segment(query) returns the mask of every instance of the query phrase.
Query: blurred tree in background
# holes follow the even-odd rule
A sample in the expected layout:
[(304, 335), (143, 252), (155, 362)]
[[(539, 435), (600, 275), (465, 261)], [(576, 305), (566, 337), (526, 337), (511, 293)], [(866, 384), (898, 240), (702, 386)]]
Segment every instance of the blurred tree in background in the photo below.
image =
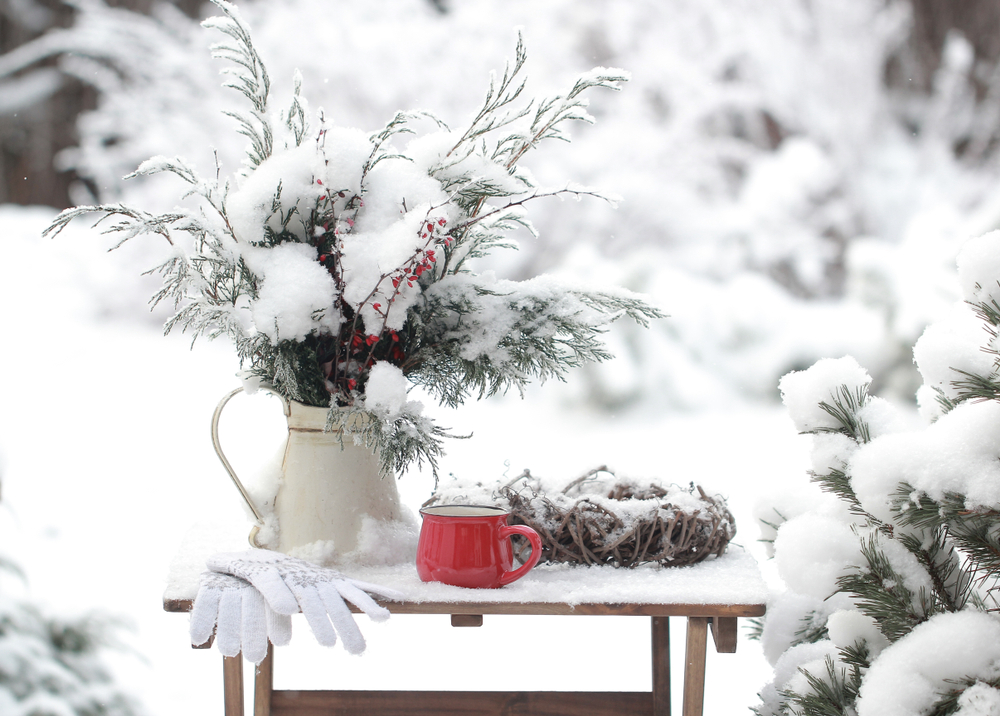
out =
[[(95, 89), (76, 75), (60, 70), (60, 53), (32, 52), (30, 57), (17, 57), (16, 49), (54, 29), (72, 27), (76, 11), (74, 2), (61, 0), (1, 0), (0, 5), (0, 57), (0, 110), (0, 203), (37, 204), (63, 208), (71, 205), (69, 186), (79, 179), (74, 171), (58, 169), (57, 153), (76, 144), (75, 121), (81, 112), (95, 107)], [(912, 8), (912, 20), (906, 42), (891, 54), (885, 68), (886, 87), (904, 93), (926, 94), (931, 92), (949, 34), (959, 32), (970, 43), (975, 55), (968, 71), (980, 111), (977, 122), (956, 136), (953, 149), (957, 155), (980, 160), (996, 151), (1000, 133), (1000, 5), (995, 0), (906, 0)], [(198, 0), (104, 0), (105, 4), (149, 15), (156, 5), (169, 4), (197, 19), (205, 2)], [(769, 114), (761, 119), (761, 140), (776, 149), (787, 131)], [(447, 14), (447, 5), (441, 0), (426, 0), (441, 14)]]
[[(15, 562), (5, 553), (0, 553), (0, 690), (0, 713), (28, 716), (137, 716), (144, 713), (143, 707), (116, 684), (104, 657), (105, 649), (121, 650), (115, 636), (121, 625), (108, 616), (94, 614), (67, 618), (50, 615), (35, 605), (31, 594), (25, 589), (27, 578)], [(5, 509), (0, 509), (0, 520), (8, 522), (11, 516)]]
[[(772, 0), (750, 3), (716, 0), (547, 2), (393, 0), (339, 4), (314, 0), (239, 0), (272, 71), (277, 96), (284, 94), (294, 69), (301, 69), (309, 94), (336, 124), (371, 129), (400, 109), (430, 107), (453, 124), (469, 112), (489, 69), (502, 65), (514, 24), (526, 27), (531, 80), (546, 85), (598, 64), (626, 68), (634, 79), (616, 100), (594, 99), (595, 126), (576, 129), (571, 152), (558, 147), (530, 168), (540, 182), (566, 174), (624, 196), (619, 209), (553, 202), (535, 220), (541, 238), (523, 237), (520, 252), (495, 257), (497, 274), (514, 279), (556, 270), (650, 294), (672, 317), (639, 336), (617, 328), (608, 336), (617, 360), (581, 371), (568, 396), (610, 411), (643, 402), (685, 409), (724, 405), (733, 399), (776, 400), (778, 377), (824, 356), (851, 353), (870, 368), (876, 391), (911, 401), (918, 382), (908, 347), (957, 293), (949, 272), (959, 242), (1000, 225), (1000, 4), (993, 0)], [(221, 110), (230, 100), (206, 51), (210, 40), (195, 19), (215, 12), (200, 0), (169, 3), (150, 0), (2, 0), (0, 19), (0, 203), (65, 205), (121, 201), (152, 207), (174, 193), (145, 179), (122, 183), (121, 178), (149, 156), (179, 154), (204, 170), (218, 158), (225, 173), (239, 166), (241, 151)], [(141, 306), (145, 296), (118, 290), (120, 308)], [(133, 254), (133, 268), (154, 263)]]
[[(0, 202), (27, 205), (39, 204), (61, 208), (70, 207), (69, 186), (79, 179), (73, 170), (60, 171), (56, 157), (61, 150), (75, 145), (77, 138), (75, 123), (81, 111), (95, 108), (95, 89), (80, 78), (60, 69), (60, 53), (53, 47), (51, 54), (40, 47), (25, 55), (19, 55), (16, 50), (51, 30), (72, 26), (76, 12), (72, 3), (61, 0), (0, 0), (0, 97)], [(158, 0), (107, 0), (106, 4), (148, 14)], [(172, 4), (192, 17), (197, 17), (202, 0), (173, 0)]]

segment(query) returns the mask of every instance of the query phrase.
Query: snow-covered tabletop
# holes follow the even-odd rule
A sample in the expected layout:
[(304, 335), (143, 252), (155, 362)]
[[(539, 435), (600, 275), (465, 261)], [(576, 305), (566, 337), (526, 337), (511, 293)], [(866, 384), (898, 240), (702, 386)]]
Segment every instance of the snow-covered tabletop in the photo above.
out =
[[(740, 547), (732, 545), (724, 556), (692, 566), (679, 568), (648, 566), (631, 569), (566, 565), (540, 565), (519, 581), (499, 589), (469, 589), (420, 581), (413, 563), (390, 566), (353, 566), (340, 569), (350, 577), (392, 588), (404, 594), (405, 601), (386, 604), (394, 613), (472, 613), (483, 614), (522, 613), (610, 613), (667, 616), (758, 616), (764, 613), (767, 589), (754, 558)], [(205, 559), (214, 552), (248, 549), (245, 539), (206, 527), (196, 527), (188, 533), (171, 565), (163, 604), (168, 611), (187, 611), (197, 592), (200, 574), (205, 568)]]

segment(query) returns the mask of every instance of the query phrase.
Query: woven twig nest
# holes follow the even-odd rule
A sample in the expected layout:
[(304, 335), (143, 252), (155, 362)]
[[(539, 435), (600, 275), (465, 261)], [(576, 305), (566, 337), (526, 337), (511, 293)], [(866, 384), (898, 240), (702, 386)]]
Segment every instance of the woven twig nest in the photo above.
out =
[[(526, 471), (498, 489), (488, 491), (480, 485), (480, 495), (466, 487), (457, 495), (454, 489), (437, 493), (431, 502), (486, 501), (511, 511), (511, 524), (526, 524), (539, 532), (543, 547), (541, 561), (632, 567), (646, 563), (657, 563), (664, 566), (686, 566), (723, 553), (736, 532), (735, 522), (723, 498), (706, 494), (702, 488), (693, 484), (686, 488), (675, 485), (662, 486), (654, 483), (644, 487), (627, 480), (619, 480), (612, 471), (603, 466), (587, 473), (559, 490), (547, 490), (543, 482)], [(529, 549), (526, 539), (514, 538), (515, 556), (523, 560)]]

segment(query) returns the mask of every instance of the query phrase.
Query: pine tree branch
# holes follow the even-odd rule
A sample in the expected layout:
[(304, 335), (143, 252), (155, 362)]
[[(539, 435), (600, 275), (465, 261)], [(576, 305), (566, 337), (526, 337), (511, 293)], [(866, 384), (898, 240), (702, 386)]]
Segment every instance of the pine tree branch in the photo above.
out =
[(860, 685), (860, 675), (853, 672), (849, 675), (847, 669), (837, 667), (832, 658), (827, 655), (825, 679), (800, 668), (811, 690), (807, 693), (800, 693), (787, 689), (780, 692), (787, 709), (784, 713), (805, 714), (812, 716), (857, 716), (854, 708)]
[(897, 573), (878, 544), (880, 538), (876, 532), (861, 539), (861, 552), (868, 566), (838, 579), (838, 587), (852, 596), (859, 609), (878, 623), (881, 631), (891, 642), (895, 642), (931, 616), (928, 595), (922, 593), (914, 595), (905, 585), (903, 578)]

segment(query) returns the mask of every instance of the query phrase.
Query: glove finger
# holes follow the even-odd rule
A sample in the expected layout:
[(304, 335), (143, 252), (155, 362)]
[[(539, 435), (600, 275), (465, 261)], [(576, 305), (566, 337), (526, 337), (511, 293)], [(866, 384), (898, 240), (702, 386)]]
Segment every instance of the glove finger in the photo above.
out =
[(192, 645), (201, 645), (207, 642), (214, 631), (218, 617), (221, 594), (219, 590), (201, 587), (198, 591), (191, 614), (190, 620), (189, 631)]
[(343, 580), (337, 580), (331, 583), (343, 598), (352, 603), (371, 618), (375, 621), (384, 621), (389, 618), (390, 612), (385, 608), (377, 604), (367, 593), (363, 591), (351, 581)]
[(291, 618), (289, 615), (284, 615), (278, 614), (265, 605), (267, 625), (267, 632), (271, 643), (277, 646), (284, 646), (290, 643), (292, 633)]
[(295, 596), (286, 584), (278, 570), (272, 567), (267, 567), (263, 569), (258, 569), (247, 575), (247, 579), (263, 596), (272, 609), (279, 614), (291, 615), (299, 612), (299, 606)]
[(302, 611), (318, 643), (324, 646), (334, 646), (337, 641), (337, 636), (327, 616), (327, 610), (315, 587), (301, 587), (296, 589), (296, 594), (302, 607)]
[(244, 658), (256, 664), (260, 664), (266, 656), (268, 643), (267, 632), (266, 606), (263, 598), (257, 590), (249, 587), (242, 591), (242, 649)]
[(334, 584), (326, 583), (319, 588), (319, 593), (326, 610), (336, 629), (343, 640), (345, 649), (352, 654), (361, 654), (366, 648), (365, 640), (350, 611)]
[(232, 657), (238, 655), (241, 649), (240, 637), (241, 627), (241, 595), (239, 590), (228, 590), (223, 593), (220, 600), (218, 618), (218, 624), (216, 632), (216, 643), (222, 655)]
[(342, 580), (366, 592), (380, 596), (392, 601), (405, 601), (405, 596), (403, 593), (393, 589), (370, 583), (358, 580), (345, 578)]

